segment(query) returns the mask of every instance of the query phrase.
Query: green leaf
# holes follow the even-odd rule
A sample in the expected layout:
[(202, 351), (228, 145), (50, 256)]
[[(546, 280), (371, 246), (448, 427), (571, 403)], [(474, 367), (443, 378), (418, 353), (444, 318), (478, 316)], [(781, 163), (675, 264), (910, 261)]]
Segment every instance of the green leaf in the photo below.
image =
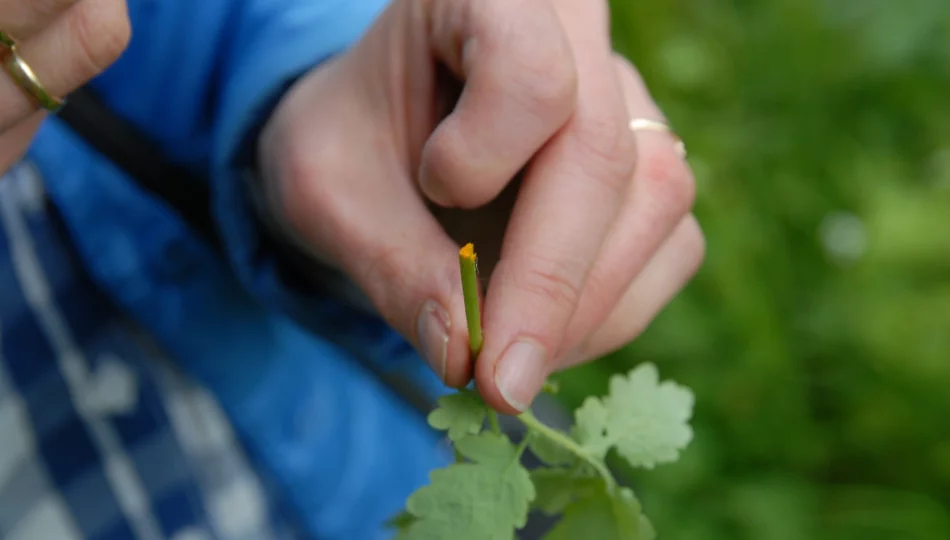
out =
[(573, 503), (566, 508), (563, 517), (551, 531), (545, 536), (545, 540), (575, 540), (581, 538), (595, 538), (599, 540), (654, 540), (655, 534), (649, 521), (642, 513), (640, 504), (630, 490), (626, 488), (619, 489), (613, 494), (609, 494), (602, 482), (600, 487), (589, 496)]
[(656, 367), (651, 364), (642, 364), (625, 376), (617, 375), (611, 378), (609, 395), (601, 399), (588, 398), (575, 413), (576, 423), (573, 435), (582, 447), (593, 455), (603, 457), (610, 447), (615, 447), (619, 455), (632, 465), (651, 469), (658, 464), (676, 461), (679, 457), (679, 452), (692, 440), (693, 432), (688, 423), (692, 413), (695, 398), (689, 390), (670, 381), (660, 382)]
[(587, 451), (596, 457), (603, 458), (612, 444), (608, 438), (607, 425), (609, 421), (609, 413), (603, 401), (595, 397), (588, 397), (583, 403), (581, 407), (575, 410), (575, 425), (572, 432), (575, 439)]
[(486, 432), (479, 435), (466, 437), (457, 443), (457, 448), (471, 463), (454, 464), (431, 473), (430, 484), (419, 489), (407, 501), (406, 508), (415, 519), (400, 538), (407, 540), (438, 540), (449, 538), (460, 540), (512, 540), (516, 529), (525, 526), (531, 502), (536, 494), (528, 472), (519, 462), (520, 453), (504, 436)]
[(533, 431), (528, 433), (529, 441), (528, 446), (532, 453), (540, 460), (544, 463), (551, 466), (575, 464), (577, 457), (568, 450), (542, 434)]
[(388, 528), (398, 529), (399, 530), (407, 528), (416, 519), (412, 515), (405, 511), (403, 511), (393, 516), (393, 517), (386, 521), (385, 526)]
[(538, 469), (531, 472), (531, 478), (535, 488), (536, 496), (533, 503), (533, 507), (548, 515), (558, 515), (569, 505), (577, 500), (593, 496), (598, 489), (602, 489), (604, 482), (600, 477), (580, 475), (576, 470), (550, 468), (552, 469)]
[(452, 441), (456, 441), (466, 436), (479, 433), (483, 426), (487, 413), (487, 407), (475, 390), (463, 389), (456, 393), (446, 395), (438, 398), (438, 407), (428, 415), (428, 423), (434, 428), (448, 431), (448, 436)]
[(520, 458), (518, 450), (506, 436), (489, 432), (484, 432), (478, 435), (469, 435), (455, 442), (455, 448), (465, 457), (475, 462), (501, 469), (505, 468)]
[(410, 526), (416, 521), (416, 518), (406, 511), (402, 511), (391, 518), (385, 523), (385, 527), (396, 530), (396, 535), (393, 540), (406, 540)]

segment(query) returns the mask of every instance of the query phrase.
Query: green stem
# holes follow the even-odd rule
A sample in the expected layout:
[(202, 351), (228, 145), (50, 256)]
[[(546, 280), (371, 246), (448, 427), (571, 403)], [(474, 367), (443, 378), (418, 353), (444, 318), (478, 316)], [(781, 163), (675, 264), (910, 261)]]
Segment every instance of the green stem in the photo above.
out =
[(528, 437), (524, 437), (520, 442), (516, 450), (516, 454), (519, 460), (527, 447), (528, 447), (529, 441)]
[[(470, 340), (470, 347), (473, 359), (477, 357), (481, 350), (483, 341), (479, 300), (477, 265), (477, 257), (472, 243), (468, 243), (459, 250), (459, 257), (463, 294)], [(582, 460), (590, 464), (604, 479), (611, 490), (616, 486), (616, 482), (602, 460), (590, 455), (574, 441), (565, 435), (549, 427), (536, 418), (531, 411), (527, 410), (518, 417), (526, 427), (539, 433), (568, 450)], [(489, 408), (489, 422), (494, 433), (501, 434), (497, 412)], [(553, 393), (557, 392), (557, 383), (545, 382), (545, 390)], [(521, 445), (521, 452), (526, 447), (529, 437), (525, 437)]]
[(513, 465), (521, 463), (521, 458), (524, 452), (528, 445), (528, 439), (526, 436), (519, 444), (517, 448), (513, 459), (509, 463), (505, 469), (506, 473)]
[(481, 350), (483, 341), (479, 300), (477, 268), (477, 260), (473, 244), (469, 243), (460, 249), (459, 256), (464, 302), (467, 322), (470, 339), (470, 347), (473, 359), (477, 357)]
[[(468, 243), (459, 250), (459, 258), (465, 311), (470, 340), (470, 348), (473, 360), (477, 359), (482, 347), (483, 341), (479, 295), (477, 263), (477, 257), (472, 243)], [(496, 410), (489, 409), (488, 416), (492, 431), (497, 434), (502, 434)]]
[(502, 432), (501, 430), (497, 412), (493, 409), (489, 408), (488, 415), (490, 425), (493, 432), (500, 435)]
[(534, 416), (530, 409), (528, 409), (517, 417), (528, 429), (536, 431), (553, 442), (561, 446), (589, 464), (603, 477), (610, 490), (616, 487), (616, 482), (612, 475), (603, 462), (603, 461), (591, 455), (573, 440), (564, 434), (546, 425)]

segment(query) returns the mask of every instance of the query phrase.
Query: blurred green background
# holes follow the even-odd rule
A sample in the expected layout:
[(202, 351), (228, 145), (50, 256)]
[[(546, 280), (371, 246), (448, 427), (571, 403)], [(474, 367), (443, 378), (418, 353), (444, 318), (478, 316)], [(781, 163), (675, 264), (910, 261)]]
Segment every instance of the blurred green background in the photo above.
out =
[(658, 102), (686, 141), (698, 184), (697, 214), (708, 236), (708, 259), (697, 278), (636, 343), (607, 359), (560, 375), (563, 399), (573, 408), (589, 393), (603, 394), (609, 375), (643, 361), (656, 362), (663, 376), (692, 387), (697, 397), (694, 421), (696, 438), (679, 463), (635, 475), (638, 491), (663, 540), (950, 540), (950, 271), (950, 3), (946, 0), (617, 0), (613, 4), (616, 46), (639, 67)]

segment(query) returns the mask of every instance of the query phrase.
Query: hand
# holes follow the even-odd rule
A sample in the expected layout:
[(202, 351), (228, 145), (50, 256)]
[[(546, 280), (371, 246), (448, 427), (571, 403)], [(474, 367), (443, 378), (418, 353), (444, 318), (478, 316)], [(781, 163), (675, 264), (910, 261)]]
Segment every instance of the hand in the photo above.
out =
[(265, 128), (259, 143), (262, 171), (275, 208), (320, 259), (345, 271), (366, 293), (386, 320), (411, 341), (448, 385), (463, 386), (473, 377), (456, 254), (461, 242), (475, 241), (484, 276), (490, 274), (483, 306), (485, 343), (474, 369), (475, 382), (486, 401), (502, 413), (515, 413), (529, 405), (550, 372), (599, 356), (632, 341), (693, 274), (703, 258), (703, 236), (691, 213), (693, 178), (669, 134), (631, 131), (627, 125), (634, 116), (663, 120), (633, 66), (611, 53), (607, 3), (587, 0), (396, 0), (356, 46), (307, 75), (288, 93)]
[[(48, 93), (54, 97), (64, 96), (98, 74), (116, 60), (128, 43), (131, 34), (124, 0), (0, 0), (0, 30), (6, 38), (16, 40), (18, 54), (33, 71)], [(0, 72), (0, 175), (22, 156), (47, 112), (31, 99), (6, 70)], [(0, 59), (7, 59), (11, 53), (8, 46), (0, 44)]]

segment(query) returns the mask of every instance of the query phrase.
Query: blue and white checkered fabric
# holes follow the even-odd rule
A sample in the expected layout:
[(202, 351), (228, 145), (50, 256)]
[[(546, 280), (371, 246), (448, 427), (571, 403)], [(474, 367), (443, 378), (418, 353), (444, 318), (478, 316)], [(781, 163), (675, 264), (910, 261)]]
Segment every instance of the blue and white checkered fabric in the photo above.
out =
[(172, 365), (131, 326), (93, 285), (73, 256), (54, 216), (47, 211), (40, 179), (29, 165), (20, 165), (0, 180), (0, 410), (0, 538), (7, 540), (256, 540), (296, 538), (290, 525), (280, 515), (262, 480), (252, 471), (229, 424), (212, 396), (177, 373)]

